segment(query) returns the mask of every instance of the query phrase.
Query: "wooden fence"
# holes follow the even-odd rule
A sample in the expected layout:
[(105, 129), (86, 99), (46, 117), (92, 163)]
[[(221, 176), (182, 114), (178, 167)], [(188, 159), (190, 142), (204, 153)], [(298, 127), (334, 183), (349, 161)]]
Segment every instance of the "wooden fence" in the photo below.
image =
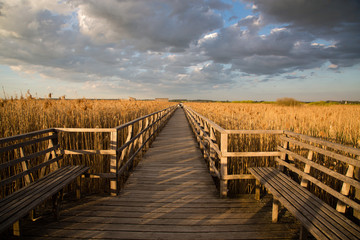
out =
[[(183, 107), (204, 156), (209, 166), (209, 170), (213, 176), (219, 179), (220, 191), (220, 196), (225, 197), (228, 193), (228, 182), (231, 180), (247, 180), (255, 178), (245, 169), (240, 173), (227, 173), (232, 169), (228, 162), (234, 157), (238, 161), (242, 158), (251, 158), (251, 163), (245, 167), (249, 168), (261, 165), (264, 167), (272, 167), (278, 165), (302, 186), (306, 187), (326, 202), (333, 206), (340, 212), (344, 213), (347, 209), (351, 208), (354, 216), (360, 219), (359, 211), (360, 207), (359, 203), (360, 197), (360, 175), (359, 171), (360, 167), (360, 149), (346, 146), (317, 138), (282, 130), (228, 130), (221, 127), (212, 121), (196, 112), (187, 106)], [(237, 152), (228, 150), (235, 149), (228, 143), (232, 139), (231, 135), (268, 135), (276, 137), (274, 150), (268, 151), (249, 151)], [(241, 138), (235, 138), (239, 141), (231, 141), (231, 145), (241, 145)], [(266, 157), (271, 160), (263, 161), (255, 160)]]
[[(67, 156), (71, 159), (66, 161), (61, 160), (59, 163), (64, 165), (75, 164), (70, 156), (79, 155), (94, 155), (97, 157), (104, 155), (109, 156), (109, 163), (104, 172), (97, 172), (99, 169), (91, 169), (91, 173), (84, 177), (105, 179), (109, 180), (109, 188), (112, 195), (116, 195), (120, 190), (119, 182), (122, 177), (127, 171), (133, 167), (134, 159), (141, 156), (142, 152), (146, 150), (176, 109), (177, 105), (170, 107), (139, 118), (114, 128), (55, 128), (38, 131), (0, 139), (0, 153), (1, 157), (0, 168), (0, 173), (1, 179), (7, 178), (10, 172), (16, 172), (23, 175), (23, 177), (13, 182), (1, 185), (1, 198), (15, 191), (21, 187), (28, 184), (31, 180), (30, 178), (36, 179), (42, 176), (44, 171), (52, 171), (52, 169), (41, 168), (41, 162), (50, 161), (56, 162), (59, 156)], [(99, 141), (104, 142), (108, 138), (108, 144), (102, 144), (106, 149), (65, 149), (72, 144), (64, 144), (64, 139), (75, 141), (80, 141), (84, 139), (84, 135), (88, 134), (87, 138), (96, 139), (90, 134), (97, 134), (102, 137)], [(30, 172), (26, 169), (33, 165), (40, 165), (39, 169), (35, 169), (37, 172)], [(92, 162), (90, 161), (85, 164), (91, 166)], [(11, 161), (12, 166), (8, 166)]]

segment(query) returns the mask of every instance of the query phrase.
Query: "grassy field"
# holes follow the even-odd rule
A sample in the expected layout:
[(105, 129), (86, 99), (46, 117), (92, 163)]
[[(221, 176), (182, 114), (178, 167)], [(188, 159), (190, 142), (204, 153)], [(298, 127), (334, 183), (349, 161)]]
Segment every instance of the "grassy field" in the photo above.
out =
[(303, 104), (296, 106), (284, 106), (276, 104), (256, 103), (185, 103), (194, 110), (207, 117), (226, 129), (274, 129), (289, 130), (298, 133), (305, 134), (311, 136), (318, 137), (339, 143), (353, 146), (354, 147), (360, 147), (360, 105), (328, 105), (323, 106), (307, 104)]
[(150, 101), (131, 101), (109, 100), (89, 100), (85, 99), (71, 100), (29, 99), (0, 100), (0, 138), (33, 131), (55, 127), (59, 127), (74, 128), (78, 127), (83, 128), (110, 128), (118, 126), (129, 121), (145, 115), (165, 108), (175, 103)]
[[(186, 105), (226, 129), (279, 130), (289, 130), (298, 133), (321, 138), (329, 141), (347, 145), (356, 148), (360, 148), (360, 105), (329, 105), (295, 104), (288, 106), (276, 103), (186, 103)], [(232, 152), (273, 151), (277, 151), (277, 146), (282, 144), (277, 136), (268, 134), (251, 135), (247, 134), (230, 134), (228, 142), (228, 151)], [(248, 174), (247, 168), (261, 166), (275, 166), (274, 158), (270, 157), (232, 157), (228, 159), (228, 174)], [(229, 183), (230, 194), (247, 193), (253, 192), (254, 188), (254, 181), (247, 181), (231, 180)], [(318, 153), (312, 160), (344, 174), (346, 173), (347, 165), (324, 156)], [(325, 174), (320, 174), (316, 177), (323, 182), (330, 185), (336, 185), (334, 189), (340, 189), (342, 185), (340, 181), (336, 181)], [(313, 189), (316, 194), (330, 204), (334, 205), (337, 201), (318, 189)], [(298, 148), (292, 150), (307, 158), (307, 152)]]
[[(140, 117), (168, 107), (175, 104), (168, 102), (144, 101), (97, 100), (89, 100), (85, 99), (73, 100), (61, 100), (25, 98), (22, 99), (0, 100), (0, 138), (11, 136), (54, 127), (67, 128), (112, 128)], [(59, 143), (63, 149), (93, 149), (98, 150), (105, 149), (109, 149), (110, 139), (110, 133), (59, 133)], [(108, 155), (66, 155), (61, 165), (74, 164), (80, 164), (92, 167), (90, 173), (105, 173), (109, 171), (110, 160)], [(89, 193), (108, 192), (108, 187), (107, 180), (99, 179), (92, 179), (84, 182), (85, 192)], [(31, 154), (40, 150), (47, 149), (48, 142), (43, 142), (24, 147), (25, 155)], [(18, 150), (8, 152), (0, 153), (1, 158), (0, 163), (20, 157), (20, 152)], [(119, 131), (119, 138), (120, 144), (124, 143), (127, 135), (127, 128)], [(42, 162), (45, 156), (39, 156), (30, 162)], [(11, 171), (19, 171), (17, 164)], [(19, 142), (15, 141), (9, 144), (15, 144)], [(7, 146), (3, 144), (1, 147)]]

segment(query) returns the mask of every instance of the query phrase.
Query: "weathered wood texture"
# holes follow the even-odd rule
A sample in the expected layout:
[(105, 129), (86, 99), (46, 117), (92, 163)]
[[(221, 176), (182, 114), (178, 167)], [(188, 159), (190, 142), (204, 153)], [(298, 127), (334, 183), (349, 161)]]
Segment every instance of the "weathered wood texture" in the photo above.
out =
[[(251, 168), (250, 171), (274, 196), (274, 203), (278, 201), (282, 204), (295, 216), (302, 222), (304, 226), (312, 235), (318, 239), (359, 239), (360, 235), (360, 227), (355, 224), (304, 188), (289, 178), (284, 174), (274, 168), (259, 168)], [(273, 222), (277, 222), (278, 218), (278, 209), (276, 208), (279, 204), (274, 204), (273, 212)]]
[(142, 161), (130, 177), (120, 195), (115, 197), (95, 197), (86, 203), (64, 211), (59, 222), (53, 221), (49, 218), (30, 224), (24, 233), (24, 239), (147, 239), (297, 239), (299, 225), (293, 217), (287, 213), (283, 216), (278, 224), (271, 224), (271, 198), (267, 197), (260, 201), (256, 201), (250, 196), (245, 196), (238, 199), (220, 199), (219, 194), (208, 171), (202, 155), (196, 144), (182, 110), (177, 110), (164, 129), (154, 142)]

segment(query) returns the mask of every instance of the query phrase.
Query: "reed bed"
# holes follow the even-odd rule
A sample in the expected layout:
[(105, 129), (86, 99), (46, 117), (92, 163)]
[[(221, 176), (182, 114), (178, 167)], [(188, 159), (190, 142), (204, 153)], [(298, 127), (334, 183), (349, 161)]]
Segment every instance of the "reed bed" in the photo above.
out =
[[(146, 101), (106, 100), (93, 100), (85, 99), (71, 100), (35, 99), (29, 96), (28, 98), (0, 100), (0, 138), (16, 135), (49, 128), (113, 128), (120, 125), (140, 117), (168, 107), (175, 104), (168, 102)], [(60, 132), (58, 139), (62, 149), (76, 150), (81, 149), (91, 149), (96, 150), (109, 149), (110, 139), (110, 133), (76, 133)], [(66, 155), (60, 165), (77, 164), (83, 164), (91, 167), (90, 173), (105, 173), (109, 171), (109, 155)], [(107, 179), (93, 179), (86, 181), (83, 185), (87, 193), (109, 192), (108, 188)], [(25, 155), (43, 150), (48, 147), (48, 142), (43, 142), (25, 146), (24, 151)], [(13, 159), (20, 158), (20, 151), (16, 149), (13, 151), (1, 153), (1, 158), (0, 163)], [(118, 138), (120, 144), (124, 143), (127, 135), (127, 130), (125, 129), (120, 132)], [(43, 155), (32, 160), (33, 164), (44, 161)], [(20, 165), (13, 168), (12, 171), (21, 171)], [(15, 141), (4, 145), (14, 144), (18, 143)], [(7, 175), (9, 173), (0, 173), (0, 177), (3, 174)]]
[[(225, 129), (237, 130), (241, 129), (252, 130), (288, 130), (310, 136), (317, 137), (333, 142), (360, 148), (360, 105), (324, 105), (295, 104), (288, 106), (278, 104), (256, 103), (185, 103), (192, 108), (192, 109), (213, 121)], [(248, 135), (250, 134), (230, 134), (228, 141), (228, 152), (277, 151), (277, 146), (282, 144), (277, 136), (268, 134)], [(248, 174), (247, 168), (257, 166), (275, 166), (275, 162), (273, 157), (262, 157), (256, 158), (252, 157), (244, 158), (228, 158), (228, 174)], [(345, 175), (347, 165), (340, 162), (320, 154), (315, 154), (312, 160), (318, 163)], [(229, 182), (229, 194), (249, 193), (254, 191), (254, 185), (253, 181), (246, 180), (244, 181), (234, 180)], [(340, 191), (342, 183), (323, 173), (314, 172), (313, 175), (326, 184), (333, 186)], [(310, 189), (322, 199), (334, 206), (336, 202), (333, 198), (315, 186), (310, 186)], [(294, 152), (306, 157), (308, 152), (300, 147), (290, 146)], [(304, 168), (303, 164), (300, 168)], [(355, 194), (353, 190), (351, 194)]]

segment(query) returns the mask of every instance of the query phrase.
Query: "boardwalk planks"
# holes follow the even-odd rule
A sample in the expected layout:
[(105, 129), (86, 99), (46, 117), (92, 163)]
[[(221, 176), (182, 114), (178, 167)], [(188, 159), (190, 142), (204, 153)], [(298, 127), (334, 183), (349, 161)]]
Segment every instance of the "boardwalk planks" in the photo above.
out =
[(71, 239), (75, 238), (84, 239), (234, 239), (292, 239), (297, 237), (298, 223), (288, 213), (279, 224), (271, 224), (271, 198), (265, 198), (260, 202), (253, 199), (249, 196), (245, 196), (238, 199), (221, 199), (195, 141), (182, 110), (177, 111), (153, 144), (129, 179), (120, 195), (116, 197), (98, 197), (90, 198), (89, 202), (74, 207), (70, 210), (64, 212), (60, 221), (55, 222), (44, 219), (32, 225), (23, 233), (28, 234), (28, 239)]

